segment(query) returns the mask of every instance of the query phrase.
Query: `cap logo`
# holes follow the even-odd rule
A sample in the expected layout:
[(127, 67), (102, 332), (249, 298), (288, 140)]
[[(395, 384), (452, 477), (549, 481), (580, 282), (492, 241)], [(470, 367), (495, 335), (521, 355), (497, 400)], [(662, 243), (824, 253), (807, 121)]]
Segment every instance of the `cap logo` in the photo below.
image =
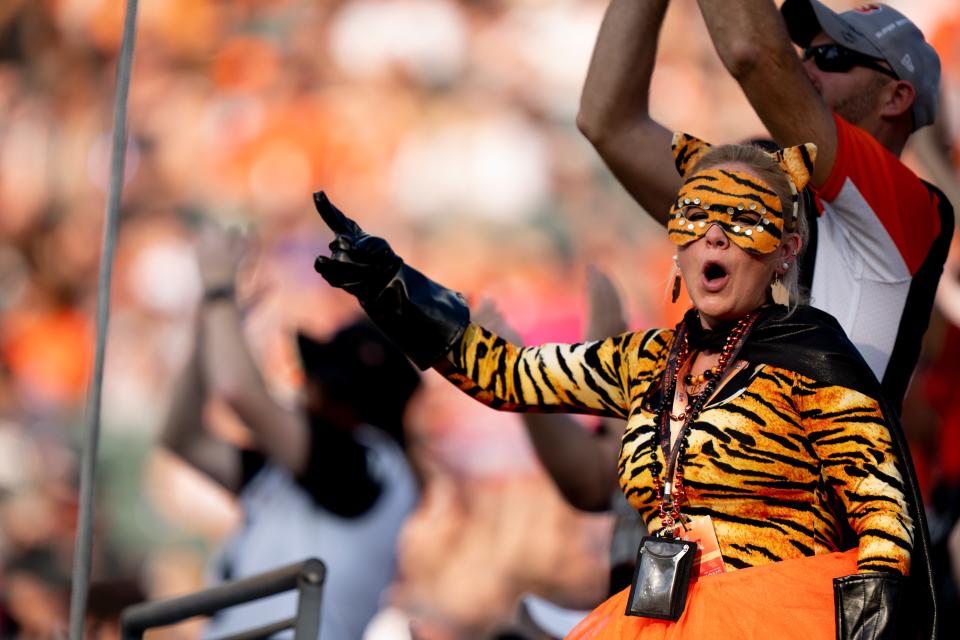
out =
[(867, 14), (884, 9), (881, 5), (873, 3), (870, 4), (866, 4), (855, 8), (854, 10), (860, 13)]
[(912, 25), (908, 19), (903, 18), (888, 24), (874, 34), (876, 39), (881, 39), (891, 32), (900, 27), (907, 25)]
[(909, 72), (914, 73), (915, 69), (912, 59), (909, 53), (907, 53), (901, 58), (900, 62)]

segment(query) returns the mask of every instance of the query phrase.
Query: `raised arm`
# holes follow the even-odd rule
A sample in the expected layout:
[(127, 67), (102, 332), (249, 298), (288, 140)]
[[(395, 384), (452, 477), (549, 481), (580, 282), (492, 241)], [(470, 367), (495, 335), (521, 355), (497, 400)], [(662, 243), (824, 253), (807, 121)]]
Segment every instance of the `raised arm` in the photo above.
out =
[(697, 0), (714, 45), (725, 67), (740, 85), (756, 113), (779, 145), (784, 147), (810, 142), (817, 144), (817, 157), (812, 184), (818, 188), (826, 182), (836, 158), (837, 140), (836, 126), (831, 112), (809, 79), (795, 50), (780, 12), (771, 0)]
[(221, 397), (253, 433), (259, 451), (275, 462), (286, 467), (298, 475), (305, 471), (308, 459), (309, 439), (306, 418), (279, 405), (270, 394), (249, 349), (243, 330), (242, 317), (234, 296), (236, 272), (244, 252), (244, 242), (238, 235), (208, 224), (201, 233), (198, 244), (198, 261), (205, 292), (205, 301), (201, 307), (201, 319), (204, 338), (201, 352), (203, 372), (211, 392)]
[(595, 148), (613, 173), (639, 204), (659, 222), (665, 223), (670, 204), (680, 185), (670, 152), (671, 132), (649, 116), (649, 93), (659, 34), (667, 6), (667, 0), (612, 0), (602, 22), (584, 86), (577, 121), (578, 126)]
[(236, 448), (211, 434), (204, 428), (204, 408), (207, 397), (207, 391), (201, 370), (199, 351), (202, 347), (202, 333), (197, 329), (194, 341), (194, 347), (175, 384), (171, 403), (160, 436), (160, 444), (179, 456), (191, 465), (230, 491), (235, 492), (239, 489), (241, 477), (240, 459)]

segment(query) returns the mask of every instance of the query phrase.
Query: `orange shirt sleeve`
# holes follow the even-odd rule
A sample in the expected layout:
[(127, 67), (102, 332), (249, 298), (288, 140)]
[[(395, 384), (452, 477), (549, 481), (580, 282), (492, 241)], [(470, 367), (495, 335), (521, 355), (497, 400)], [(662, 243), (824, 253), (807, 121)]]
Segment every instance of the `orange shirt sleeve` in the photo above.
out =
[(830, 210), (840, 217), (844, 214), (844, 200), (839, 200), (845, 189), (853, 187), (861, 194), (881, 227), (853, 229), (851, 232), (869, 234), (882, 229), (894, 242), (911, 274), (916, 274), (941, 230), (936, 198), (915, 174), (871, 135), (834, 114), (837, 131), (837, 154), (834, 166), (825, 184), (817, 192), (818, 199), (832, 205)]

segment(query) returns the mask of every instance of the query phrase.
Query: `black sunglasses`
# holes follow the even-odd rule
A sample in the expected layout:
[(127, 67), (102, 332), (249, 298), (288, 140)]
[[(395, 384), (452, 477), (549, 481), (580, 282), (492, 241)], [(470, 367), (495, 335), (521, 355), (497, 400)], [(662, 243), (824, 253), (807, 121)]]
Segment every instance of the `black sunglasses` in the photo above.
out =
[(837, 44), (824, 44), (805, 48), (802, 56), (805, 61), (812, 58), (818, 69), (825, 72), (834, 72), (841, 73), (850, 71), (855, 66), (865, 67), (882, 73), (894, 79), (900, 79), (893, 70), (879, 64), (880, 60), (852, 50)]

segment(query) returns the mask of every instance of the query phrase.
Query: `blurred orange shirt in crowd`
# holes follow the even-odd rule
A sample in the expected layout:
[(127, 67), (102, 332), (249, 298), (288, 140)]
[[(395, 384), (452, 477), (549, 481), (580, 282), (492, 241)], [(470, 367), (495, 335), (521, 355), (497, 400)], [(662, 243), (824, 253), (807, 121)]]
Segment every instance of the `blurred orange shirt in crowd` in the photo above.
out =
[(81, 400), (86, 390), (93, 356), (93, 334), (87, 312), (73, 308), (59, 307), (43, 311), (19, 309), (9, 312), (4, 319), (4, 326), (0, 342), (0, 350), (18, 389), (26, 401), (64, 407), (73, 406)]

